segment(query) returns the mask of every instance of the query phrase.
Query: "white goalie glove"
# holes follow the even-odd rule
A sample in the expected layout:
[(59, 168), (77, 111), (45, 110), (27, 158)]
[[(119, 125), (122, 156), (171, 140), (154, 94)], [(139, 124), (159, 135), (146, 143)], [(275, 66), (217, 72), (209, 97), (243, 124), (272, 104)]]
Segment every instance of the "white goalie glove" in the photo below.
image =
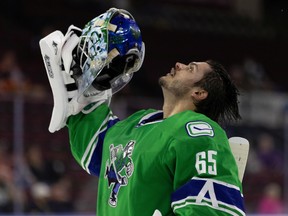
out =
[(39, 41), (42, 56), (49, 81), (53, 95), (53, 100), (54, 104), (50, 124), (48, 130), (52, 133), (59, 130), (65, 126), (68, 117), (76, 114), (83, 110), (84, 107), (93, 102), (102, 103), (106, 101), (110, 102), (111, 94), (111, 89), (106, 90), (98, 93), (97, 96), (89, 97), (82, 99), (80, 104), (79, 99), (77, 84), (71, 73), (71, 66), (73, 65), (72, 52), (79, 42), (79, 38), (75, 32), (81, 32), (81, 29), (71, 25), (68, 30), (65, 36), (59, 31), (55, 31)]

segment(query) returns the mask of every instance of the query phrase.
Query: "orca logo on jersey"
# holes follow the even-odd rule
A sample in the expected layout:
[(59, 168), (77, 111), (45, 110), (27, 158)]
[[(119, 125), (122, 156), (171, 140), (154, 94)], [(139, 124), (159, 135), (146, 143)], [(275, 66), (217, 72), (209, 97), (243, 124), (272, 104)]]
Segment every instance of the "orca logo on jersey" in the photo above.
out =
[(186, 130), (189, 136), (193, 137), (204, 136), (209, 136), (213, 137), (214, 135), (214, 131), (211, 125), (206, 122), (200, 121), (195, 121), (191, 122), (188, 122), (186, 125)]
[(111, 193), (108, 202), (110, 206), (115, 207), (116, 207), (117, 203), (117, 197), (119, 190), (121, 186), (126, 186), (128, 183), (128, 179), (132, 176), (134, 169), (134, 165), (131, 157), (134, 149), (135, 141), (132, 140), (128, 142), (124, 148), (122, 144), (119, 145), (114, 147), (114, 143), (110, 145), (110, 157), (111, 158), (106, 161), (106, 169), (105, 176), (103, 177), (107, 178), (108, 182), (109, 189), (111, 185), (113, 185)]

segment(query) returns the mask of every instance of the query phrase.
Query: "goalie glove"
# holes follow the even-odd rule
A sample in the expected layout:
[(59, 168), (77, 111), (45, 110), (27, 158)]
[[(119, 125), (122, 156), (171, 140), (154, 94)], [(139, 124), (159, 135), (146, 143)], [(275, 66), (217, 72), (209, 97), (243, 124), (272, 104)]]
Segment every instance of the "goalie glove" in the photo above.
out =
[(92, 97), (83, 97), (80, 104), (78, 99), (79, 95), (77, 86), (79, 85), (76, 81), (81, 82), (81, 77), (79, 77), (75, 80), (72, 76), (71, 68), (74, 63), (72, 54), (79, 41), (79, 38), (76, 33), (82, 30), (72, 25), (71, 24), (65, 36), (58, 30), (53, 32), (42, 39), (41, 39), (39, 43), (45, 67), (53, 95), (53, 102), (54, 104), (51, 118), (48, 130), (52, 133), (64, 127), (69, 116), (79, 113), (85, 107), (89, 104), (95, 102), (94, 106), (87, 110), (85, 110), (86, 114), (88, 112), (100, 104), (106, 101), (110, 102), (111, 94), (111, 90), (107, 90), (102, 92), (90, 90), (93, 92)]

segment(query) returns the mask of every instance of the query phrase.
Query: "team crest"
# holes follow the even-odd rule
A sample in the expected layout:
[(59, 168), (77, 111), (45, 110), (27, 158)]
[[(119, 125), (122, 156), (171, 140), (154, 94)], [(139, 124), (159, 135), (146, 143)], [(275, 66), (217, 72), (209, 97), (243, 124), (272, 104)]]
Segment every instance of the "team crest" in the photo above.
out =
[(109, 198), (109, 205), (113, 207), (117, 206), (117, 196), (121, 186), (126, 186), (128, 183), (128, 179), (132, 176), (134, 168), (133, 162), (131, 157), (134, 149), (135, 141), (130, 140), (124, 148), (122, 144), (115, 147), (114, 148), (114, 144), (110, 144), (110, 157), (111, 158), (106, 161), (106, 167), (105, 178), (107, 178), (109, 188), (113, 187)]
[(186, 130), (189, 136), (194, 137), (205, 136), (209, 136), (213, 137), (214, 135), (214, 131), (211, 125), (206, 122), (202, 121), (191, 121), (193, 122), (188, 122), (186, 125)]

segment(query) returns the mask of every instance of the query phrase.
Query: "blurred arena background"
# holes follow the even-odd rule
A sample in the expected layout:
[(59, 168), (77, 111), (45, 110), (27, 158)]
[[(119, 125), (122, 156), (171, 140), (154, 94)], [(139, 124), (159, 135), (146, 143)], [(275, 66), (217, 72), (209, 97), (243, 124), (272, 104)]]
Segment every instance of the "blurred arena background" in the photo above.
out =
[(47, 132), (53, 105), (52, 96), (38, 45), (40, 39), (56, 29), (65, 33), (71, 23), (82, 28), (88, 21), (111, 7), (128, 9), (134, 16), (142, 31), (143, 40), (146, 44), (146, 55), (142, 69), (136, 73), (131, 83), (113, 98), (112, 105), (116, 114), (123, 118), (140, 108), (161, 108), (162, 96), (161, 90), (158, 86), (158, 77), (169, 72), (176, 61), (185, 62), (213, 59), (220, 61), (227, 67), (241, 91), (241, 112), (243, 119), (240, 123), (225, 126), (228, 136), (244, 136), (250, 141), (251, 145), (247, 168), (243, 182), (247, 213), (251, 215), (288, 215), (288, 81), (287, 77), (288, 23), (288, 1), (262, 0), (52, 0), (47, 1), (27, 0), (2, 0), (0, 4), (0, 185), (0, 215), (95, 215), (97, 188), (97, 178), (88, 175), (76, 164), (70, 153), (68, 135), (65, 129), (53, 134)]

